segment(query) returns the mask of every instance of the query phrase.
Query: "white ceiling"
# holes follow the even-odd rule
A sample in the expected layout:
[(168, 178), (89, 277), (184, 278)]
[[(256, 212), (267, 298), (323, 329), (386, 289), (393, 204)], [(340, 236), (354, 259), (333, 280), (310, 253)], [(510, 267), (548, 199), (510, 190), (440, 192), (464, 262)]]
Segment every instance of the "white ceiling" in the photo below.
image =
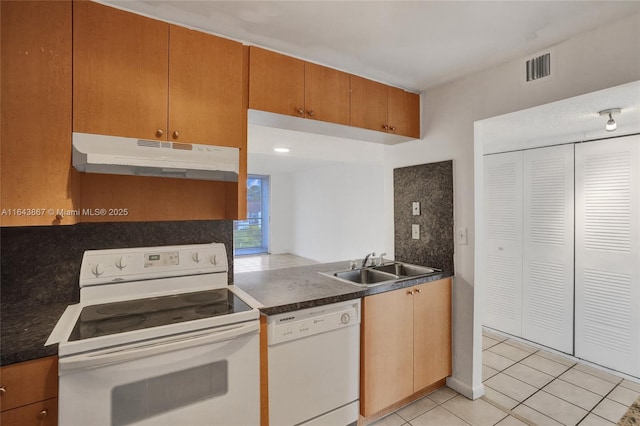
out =
[[(539, 106), (483, 120), (476, 123), (476, 140), (483, 141), (483, 153), (493, 153), (559, 144), (614, 137), (640, 132), (640, 81), (629, 83)], [(597, 114), (602, 108), (621, 108), (621, 113), (613, 116), (619, 126), (615, 132), (607, 132), (604, 128), (608, 118)]]
[(506, 61), (528, 56), (580, 33), (640, 11), (640, 1), (345, 1), (181, 1), (150, 0), (142, 1), (102, 0), (115, 6), (267, 48), (418, 92)]
[[(248, 171), (252, 174), (296, 173), (315, 168), (326, 167), (341, 163), (354, 163), (382, 165), (384, 160), (385, 145), (362, 141), (328, 136), (252, 124), (248, 124)], [(275, 153), (273, 149), (277, 147), (290, 148), (290, 153)]]

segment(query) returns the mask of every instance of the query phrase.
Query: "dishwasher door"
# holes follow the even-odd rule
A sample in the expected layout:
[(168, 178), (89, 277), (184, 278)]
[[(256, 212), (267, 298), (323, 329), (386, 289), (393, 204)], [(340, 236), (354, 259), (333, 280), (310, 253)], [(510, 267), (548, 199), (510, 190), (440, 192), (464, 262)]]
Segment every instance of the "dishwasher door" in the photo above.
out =
[(359, 414), (360, 327), (360, 299), (272, 316), (268, 320), (268, 342), (269, 425), (273, 426), (314, 425), (342, 426), (356, 422)]

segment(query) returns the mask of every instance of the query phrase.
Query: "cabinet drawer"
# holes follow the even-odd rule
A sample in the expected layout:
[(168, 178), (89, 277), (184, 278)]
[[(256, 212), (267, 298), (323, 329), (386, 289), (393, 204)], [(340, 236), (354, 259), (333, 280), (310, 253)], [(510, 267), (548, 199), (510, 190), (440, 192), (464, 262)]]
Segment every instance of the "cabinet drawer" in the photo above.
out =
[(0, 424), (7, 426), (54, 426), (58, 424), (58, 398), (54, 398), (42, 401), (18, 408), (2, 412), (0, 415)]
[(36, 402), (57, 397), (58, 383), (57, 356), (49, 357), (10, 365), (0, 368), (0, 385), (4, 390), (0, 397), (1, 412)]

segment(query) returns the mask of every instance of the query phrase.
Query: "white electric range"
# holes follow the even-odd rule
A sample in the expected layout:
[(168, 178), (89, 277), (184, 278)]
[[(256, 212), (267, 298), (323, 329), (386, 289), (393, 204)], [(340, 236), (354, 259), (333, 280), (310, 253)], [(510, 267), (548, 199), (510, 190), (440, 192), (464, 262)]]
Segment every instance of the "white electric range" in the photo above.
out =
[(47, 344), (59, 342), (59, 422), (61, 426), (74, 425), (250, 425), (259, 424), (259, 313), (256, 302), (238, 288), (228, 285), (228, 265), (224, 244), (197, 245), (87, 251), (84, 255), (80, 273), (80, 303), (68, 307), (56, 326)]

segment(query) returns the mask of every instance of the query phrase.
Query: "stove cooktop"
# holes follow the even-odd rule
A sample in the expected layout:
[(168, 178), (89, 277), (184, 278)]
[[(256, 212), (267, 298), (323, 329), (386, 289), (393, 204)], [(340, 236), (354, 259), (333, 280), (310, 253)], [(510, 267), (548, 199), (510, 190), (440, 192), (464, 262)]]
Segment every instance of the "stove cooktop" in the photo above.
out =
[(112, 303), (85, 306), (82, 310), (68, 340), (77, 341), (102, 336), (190, 321), (248, 311), (252, 308), (227, 289), (215, 289), (211, 290), (150, 298), (130, 300)]

